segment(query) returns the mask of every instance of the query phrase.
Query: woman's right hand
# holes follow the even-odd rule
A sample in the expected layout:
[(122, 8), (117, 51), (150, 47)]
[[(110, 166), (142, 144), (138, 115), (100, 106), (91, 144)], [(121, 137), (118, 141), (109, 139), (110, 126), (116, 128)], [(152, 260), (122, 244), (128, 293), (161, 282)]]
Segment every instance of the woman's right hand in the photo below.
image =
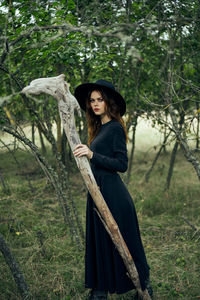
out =
[(78, 157), (87, 156), (88, 159), (91, 159), (93, 157), (93, 153), (89, 148), (87, 145), (81, 144), (77, 144), (79, 145), (75, 145), (77, 146), (75, 147), (73, 152), (74, 156)]

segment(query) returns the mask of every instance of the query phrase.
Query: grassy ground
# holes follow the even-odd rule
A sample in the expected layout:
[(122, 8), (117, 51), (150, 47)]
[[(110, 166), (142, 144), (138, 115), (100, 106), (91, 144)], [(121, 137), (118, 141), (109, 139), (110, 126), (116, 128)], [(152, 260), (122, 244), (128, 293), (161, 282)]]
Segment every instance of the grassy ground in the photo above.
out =
[[(17, 156), (20, 163), (18, 167), (10, 155), (5, 152), (0, 152), (0, 170), (10, 188), (10, 193), (6, 193), (1, 186), (0, 197), (0, 233), (4, 236), (21, 268), (34, 299), (50, 299), (54, 300), (87, 299), (88, 291), (84, 289), (84, 250), (80, 250), (71, 241), (69, 230), (64, 223), (54, 191), (47, 181), (43, 173), (31, 156), (27, 153), (18, 151)], [(130, 183), (128, 188), (132, 196), (137, 210), (143, 242), (151, 269), (151, 278), (154, 291), (154, 299), (164, 300), (183, 299), (187, 300), (200, 298), (200, 234), (193, 229), (185, 220), (187, 220), (198, 229), (200, 224), (199, 191), (199, 182), (193, 169), (180, 152), (177, 158), (170, 191), (164, 191), (166, 177), (170, 155), (162, 155), (158, 162), (148, 184), (144, 182), (144, 176), (150, 165), (153, 158), (152, 154), (137, 152)], [(0, 256), (0, 300), (15, 300), (21, 299), (14, 281), (1, 253)], [(72, 195), (76, 202), (83, 225), (85, 222), (85, 203), (86, 193), (83, 188), (82, 180), (73, 166), (71, 170)], [(131, 299), (135, 292), (131, 292), (125, 295), (109, 295), (109, 299)], [(30, 188), (26, 176), (30, 179), (34, 192)]]

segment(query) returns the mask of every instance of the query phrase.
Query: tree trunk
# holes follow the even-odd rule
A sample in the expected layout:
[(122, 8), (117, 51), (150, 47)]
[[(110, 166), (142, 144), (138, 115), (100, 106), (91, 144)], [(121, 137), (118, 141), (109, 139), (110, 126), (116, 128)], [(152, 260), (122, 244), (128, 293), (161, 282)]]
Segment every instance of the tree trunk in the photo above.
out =
[(10, 189), (5, 180), (4, 181), (4, 177), (2, 173), (0, 171), (0, 180), (2, 187), (3, 192), (8, 193), (10, 193)]
[(167, 128), (168, 128), (166, 124), (167, 124), (167, 120), (168, 116), (167, 112), (165, 112), (165, 122), (166, 122), (164, 126), (164, 136), (163, 141), (164, 139), (163, 146), (163, 151), (166, 155), (167, 151), (166, 148), (166, 144), (167, 138), (166, 140), (167, 132)]
[(0, 181), (2, 185), (3, 190), (6, 190), (6, 186), (3, 175), (0, 173)]
[(175, 160), (178, 147), (179, 144), (177, 140), (176, 141), (172, 151), (171, 156), (169, 168), (168, 173), (167, 179), (166, 183), (165, 190), (169, 189), (170, 185), (173, 172)]
[(127, 184), (129, 183), (132, 169), (134, 155), (135, 149), (135, 138), (137, 123), (138, 119), (138, 115), (136, 115), (133, 121), (132, 134), (132, 138), (131, 153), (130, 155), (128, 169), (127, 174), (127, 178), (126, 182)]
[[(144, 300), (151, 299), (147, 290), (142, 291), (138, 273), (133, 260), (117, 225), (98, 187), (88, 161), (86, 157), (75, 157), (76, 162), (85, 182), (86, 185), (95, 203), (99, 213), (99, 215), (105, 227), (123, 260), (129, 275), (134, 285), (138, 291), (139, 296)], [(57, 99), (58, 103), (59, 111), (63, 126), (69, 142), (72, 152), (76, 145), (81, 143), (76, 129), (74, 117), (74, 112), (75, 108), (80, 114), (80, 108), (77, 101), (70, 92), (68, 84), (64, 80), (65, 76), (63, 74), (56, 77), (37, 79), (31, 82), (30, 86), (24, 88), (22, 92), (34, 94), (47, 93)]]
[[(169, 169), (166, 183), (165, 190), (169, 189), (170, 185), (173, 172), (174, 166), (177, 150), (179, 145), (179, 140), (178, 142), (177, 138), (173, 149), (172, 152), (171, 156)], [(180, 120), (178, 126), (178, 130), (181, 132), (183, 124), (184, 124), (185, 114), (186, 113), (182, 112), (180, 114)]]
[(18, 264), (15, 259), (10, 250), (2, 235), (0, 233), (0, 250), (2, 253), (4, 257), (6, 262), (9, 267), (17, 286), (21, 295), (22, 299), (26, 300), (30, 299), (30, 295), (29, 290), (23, 275), (20, 269)]
[(31, 133), (32, 139), (32, 143), (35, 144), (35, 126), (34, 122), (32, 122), (31, 127)]
[(61, 126), (61, 120), (59, 115), (58, 114), (56, 118), (57, 132), (57, 150), (60, 155), (62, 151), (62, 141)]
[(63, 130), (61, 142), (61, 150), (62, 148), (61, 153), (61, 159), (63, 163), (66, 167), (67, 164), (66, 159), (66, 153), (67, 155), (66, 151), (67, 141), (66, 135), (64, 131), (65, 130)]
[(42, 153), (44, 156), (46, 153), (46, 148), (44, 142), (43, 135), (42, 137), (42, 132), (40, 127), (38, 127), (38, 129), (40, 140), (41, 145)]
[(200, 102), (196, 101), (197, 116), (197, 127), (196, 142), (196, 148), (198, 151), (199, 147), (200, 132), (200, 114), (199, 107), (199, 103)]

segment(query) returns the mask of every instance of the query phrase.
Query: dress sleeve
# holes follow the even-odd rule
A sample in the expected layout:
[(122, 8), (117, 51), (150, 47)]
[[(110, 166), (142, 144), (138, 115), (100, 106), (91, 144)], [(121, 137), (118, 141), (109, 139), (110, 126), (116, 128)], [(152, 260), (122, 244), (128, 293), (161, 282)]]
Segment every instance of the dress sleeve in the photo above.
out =
[(97, 152), (93, 152), (93, 156), (91, 160), (91, 163), (99, 167), (104, 168), (108, 170), (115, 171), (124, 172), (127, 170), (128, 162), (127, 152), (126, 143), (126, 138), (123, 127), (115, 127), (112, 133), (112, 137), (113, 157), (106, 156), (98, 153)]

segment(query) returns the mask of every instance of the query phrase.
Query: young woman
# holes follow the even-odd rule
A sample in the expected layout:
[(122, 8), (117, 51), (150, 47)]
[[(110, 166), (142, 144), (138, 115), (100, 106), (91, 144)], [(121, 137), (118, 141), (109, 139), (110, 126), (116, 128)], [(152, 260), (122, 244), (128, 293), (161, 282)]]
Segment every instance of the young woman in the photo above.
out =
[[(137, 217), (132, 199), (122, 180), (117, 172), (125, 172), (127, 169), (127, 150), (126, 146), (127, 136), (126, 128), (122, 118), (126, 109), (126, 105), (122, 96), (117, 92), (112, 84), (104, 80), (98, 80), (97, 82), (84, 84), (78, 86), (75, 91), (75, 96), (79, 103), (82, 109), (86, 111), (90, 148), (86, 145), (81, 144), (76, 146), (73, 154), (78, 157), (85, 155), (90, 159), (92, 170), (102, 194), (113, 216), (128, 247), (137, 268), (141, 284), (143, 291), (146, 287), (152, 296), (152, 290), (149, 284), (149, 267), (147, 263), (140, 235)], [(128, 276), (123, 261), (100, 220), (95, 210), (95, 205), (89, 193), (88, 194), (86, 221), (86, 244), (85, 267), (85, 283), (86, 287), (91, 289), (89, 299), (107, 299), (108, 292), (121, 294), (135, 288)]]

